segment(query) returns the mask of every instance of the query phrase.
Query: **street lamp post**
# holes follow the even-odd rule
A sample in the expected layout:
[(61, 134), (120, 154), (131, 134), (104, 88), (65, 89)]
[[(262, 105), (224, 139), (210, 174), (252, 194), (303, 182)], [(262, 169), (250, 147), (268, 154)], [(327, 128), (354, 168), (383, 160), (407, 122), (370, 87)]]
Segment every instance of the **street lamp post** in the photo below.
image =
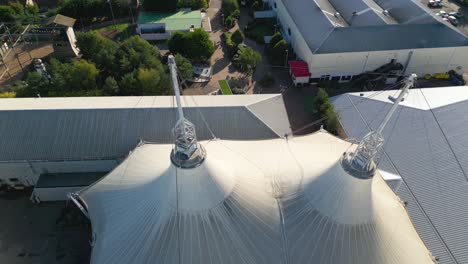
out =
[(224, 13), (221, 13), (222, 23), (223, 27), (225, 24), (224, 17)]
[(107, 1), (109, 4), (111, 12), (113, 25), (115, 26), (115, 20), (112, 6), (111, 1), (112, 0), (107, 0)]
[(287, 67), (288, 57), (288, 49), (284, 50), (286, 51), (285, 66), (286, 67)]

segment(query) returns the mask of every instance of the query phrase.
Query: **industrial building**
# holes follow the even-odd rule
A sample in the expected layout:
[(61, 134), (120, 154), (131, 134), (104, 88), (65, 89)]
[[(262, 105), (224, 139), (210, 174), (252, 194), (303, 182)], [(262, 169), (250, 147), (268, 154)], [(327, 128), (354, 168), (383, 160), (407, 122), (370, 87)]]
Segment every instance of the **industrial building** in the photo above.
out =
[[(67, 193), (80, 189), (95, 181), (114, 168), (141, 142), (169, 143), (173, 140), (172, 128), (176, 118), (176, 111), (173, 97), (158, 96), (154, 97), (44, 98), (3, 99), (0, 108), (0, 129), (3, 140), (0, 144), (0, 183), (18, 187), (36, 185), (32, 198), (36, 201), (65, 200)], [(289, 122), (283, 100), (281, 95), (244, 95), (240, 96), (194, 96), (182, 97), (187, 116), (199, 124), (204, 124), (197, 127), (198, 136), (202, 139), (210, 139), (214, 137), (221, 137), (225, 139), (240, 140), (265, 139), (279, 137), (290, 132)]]
[[(453, 264), (468, 263), (468, 192), (468, 137), (466, 133), (468, 129), (468, 87), (458, 87), (412, 89), (400, 105), (383, 133), (385, 140), (384, 151), (379, 164), (379, 171), (383, 174), (396, 175), (402, 178), (402, 184), (396, 192), (407, 205), (407, 210), (420, 236), (440, 264)], [(391, 107), (397, 91), (389, 91), (367, 92), (344, 94), (332, 98), (332, 102), (339, 115), (343, 128), (349, 139), (359, 140), (370, 131), (376, 128), (383, 119), (385, 112)]]
[(265, 0), (275, 13), (278, 24), (283, 36), (299, 59), (307, 62), (310, 73), (310, 82), (316, 82), (326, 80), (348, 81), (360, 73), (374, 70), (393, 61), (403, 65), (400, 74), (416, 73), (419, 77), (428, 74), (441, 73), (454, 70), (461, 74), (468, 69), (468, 38), (454, 27), (433, 14), (417, 0)]

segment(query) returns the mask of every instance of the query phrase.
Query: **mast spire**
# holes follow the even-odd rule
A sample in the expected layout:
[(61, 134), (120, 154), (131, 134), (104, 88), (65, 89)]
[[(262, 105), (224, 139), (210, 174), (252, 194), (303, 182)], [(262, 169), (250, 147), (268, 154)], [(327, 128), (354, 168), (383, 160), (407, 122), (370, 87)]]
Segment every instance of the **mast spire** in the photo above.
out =
[(377, 130), (369, 132), (361, 141), (355, 151), (344, 152), (341, 161), (341, 163), (344, 169), (350, 174), (355, 177), (363, 179), (373, 178), (376, 167), (376, 165), (374, 161), (384, 144), (384, 140), (382, 133), (399, 104), (401, 102), (408, 91), (414, 84), (416, 78), (416, 74), (411, 74), (406, 80), (406, 82), (399, 95), (394, 102), (393, 106), (386, 115), (383, 121), (380, 125)]
[(179, 83), (177, 77), (177, 68), (174, 56), (169, 54), (168, 61), (171, 74), (174, 92), (176, 98), (178, 113), (178, 119), (174, 128), (173, 131), (175, 137), (174, 148), (171, 153), (171, 160), (176, 167), (187, 168), (192, 168), (201, 164), (204, 160), (206, 154), (204, 149), (197, 141), (195, 125), (185, 118), (184, 115), (180, 97)]

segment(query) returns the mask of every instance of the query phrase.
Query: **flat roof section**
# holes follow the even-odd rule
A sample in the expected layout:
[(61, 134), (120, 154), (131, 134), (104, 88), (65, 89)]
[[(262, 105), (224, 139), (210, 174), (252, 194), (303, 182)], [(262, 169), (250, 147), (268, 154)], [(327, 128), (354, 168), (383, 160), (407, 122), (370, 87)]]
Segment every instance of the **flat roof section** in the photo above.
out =
[(51, 188), (70, 187), (87, 186), (95, 182), (104, 176), (109, 172), (85, 172), (81, 173), (51, 173), (41, 174), (35, 188)]

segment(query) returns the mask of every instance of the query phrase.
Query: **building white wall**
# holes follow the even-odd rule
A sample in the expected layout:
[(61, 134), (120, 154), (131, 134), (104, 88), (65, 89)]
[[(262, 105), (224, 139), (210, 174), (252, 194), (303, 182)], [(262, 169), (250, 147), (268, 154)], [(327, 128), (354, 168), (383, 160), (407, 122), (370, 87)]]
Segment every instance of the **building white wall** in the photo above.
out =
[(406, 73), (415, 73), (421, 76), (425, 74), (430, 74), (446, 72), (453, 69), (461, 73), (468, 68), (468, 47), (456, 47), (452, 48), (439, 48), (406, 50), (380, 51), (331, 54), (316, 54), (303, 57), (302, 54), (297, 54), (309, 64), (309, 69), (312, 75), (311, 78), (316, 78), (325, 75), (335, 76), (354, 75), (367, 71), (371, 71), (389, 62), (393, 59), (402, 64), (405, 65), (412, 50), (413, 54), (407, 68)]
[[(296, 26), (293, 20), (290, 16), (282, 2), (282, 1), (278, 0), (278, 1), (271, 1), (270, 4), (274, 10), (277, 14), (277, 18), (280, 23), (282, 27), (282, 31), (286, 36), (289, 43), (294, 51), (302, 60), (307, 61), (306, 59), (312, 57), (313, 55), (306, 42), (302, 35)], [(288, 34), (288, 29), (292, 30), (291, 31), (291, 35)], [(274, 3), (276, 2), (277, 8), (274, 8)]]
[(41, 161), (35, 161), (29, 162), (25, 161), (17, 162), (4, 162), (0, 163), (0, 180), (9, 185), (13, 185), (18, 183), (27, 186), (33, 186), (37, 181), (40, 174), (47, 173), (66, 173), (89, 172), (105, 172), (110, 171), (120, 163), (120, 161), (114, 160), (88, 160), (84, 161), (55, 161), (51, 162)]

